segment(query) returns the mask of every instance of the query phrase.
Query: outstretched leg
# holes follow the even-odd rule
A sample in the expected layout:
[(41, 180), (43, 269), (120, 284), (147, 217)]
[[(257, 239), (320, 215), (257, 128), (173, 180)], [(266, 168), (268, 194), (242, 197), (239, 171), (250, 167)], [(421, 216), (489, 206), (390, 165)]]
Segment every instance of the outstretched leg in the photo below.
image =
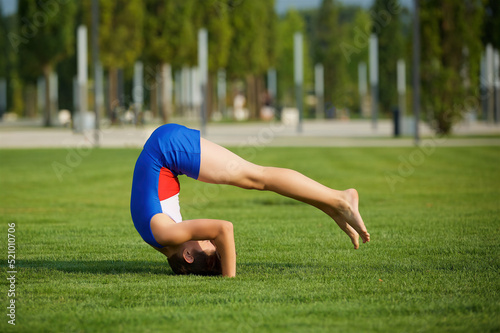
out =
[(338, 191), (325, 186), (313, 180), (294, 170), (274, 167), (264, 167), (248, 162), (237, 155), (222, 147), (205, 139), (201, 139), (201, 160), (200, 171), (198, 180), (209, 183), (220, 184), (228, 184), (248, 189), (267, 190), (307, 203), (320, 209), (331, 217), (350, 238), (355, 248), (359, 247), (359, 235), (365, 243), (371, 239), (358, 210), (359, 199), (357, 191), (353, 189)]

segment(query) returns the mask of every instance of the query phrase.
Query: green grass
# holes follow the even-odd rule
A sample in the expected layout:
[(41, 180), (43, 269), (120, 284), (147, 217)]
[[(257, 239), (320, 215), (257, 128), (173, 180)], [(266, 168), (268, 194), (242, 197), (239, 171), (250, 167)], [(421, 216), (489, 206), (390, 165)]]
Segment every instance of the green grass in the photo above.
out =
[[(438, 148), (426, 156), (415, 148), (269, 148), (240, 151), (256, 163), (293, 168), (329, 186), (340, 189), (355, 187), (360, 191), (360, 210), (373, 239), (354, 252), (347, 237), (325, 215), (308, 206), (272, 193), (243, 190), (226, 186), (208, 185), (181, 176), (181, 201), (184, 218), (219, 218), (234, 221), (238, 257), (238, 276), (233, 279), (173, 275), (164, 257), (144, 243), (133, 227), (129, 213), (129, 200), (132, 171), (139, 149), (96, 149), (79, 161), (66, 150), (0, 150), (0, 214), (2, 279), (0, 301), (0, 331), (33, 332), (439, 332), (500, 332), (500, 326), (500, 170), (500, 147), (473, 147), (469, 148)], [(16, 327), (7, 324), (7, 228), (13, 221), (16, 225)], [(53, 168), (54, 163), (66, 164), (67, 157), (72, 167), (59, 180)], [(398, 180), (390, 186), (388, 178)]]

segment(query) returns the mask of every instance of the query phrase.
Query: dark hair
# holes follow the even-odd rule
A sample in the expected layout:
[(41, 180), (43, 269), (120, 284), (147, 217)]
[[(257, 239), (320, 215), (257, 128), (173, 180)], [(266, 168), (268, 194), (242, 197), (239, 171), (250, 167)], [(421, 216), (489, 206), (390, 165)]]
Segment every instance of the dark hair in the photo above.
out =
[(187, 275), (191, 274), (196, 275), (209, 276), (222, 275), (222, 271), (220, 259), (216, 253), (209, 255), (202, 251), (198, 251), (194, 250), (192, 253), (194, 260), (192, 263), (188, 263), (184, 258), (181, 253), (176, 253), (167, 258), (170, 266), (175, 273), (181, 275)]

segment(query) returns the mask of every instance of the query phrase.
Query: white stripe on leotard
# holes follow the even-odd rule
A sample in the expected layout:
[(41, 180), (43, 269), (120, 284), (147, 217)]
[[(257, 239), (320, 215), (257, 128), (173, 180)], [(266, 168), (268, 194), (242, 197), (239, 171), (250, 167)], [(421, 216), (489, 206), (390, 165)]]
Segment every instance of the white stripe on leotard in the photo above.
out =
[(162, 201), (160, 201), (162, 209), (162, 212), (166, 214), (171, 218), (177, 223), (182, 222), (182, 218), (180, 210), (179, 198), (179, 194), (175, 194), (175, 195)]

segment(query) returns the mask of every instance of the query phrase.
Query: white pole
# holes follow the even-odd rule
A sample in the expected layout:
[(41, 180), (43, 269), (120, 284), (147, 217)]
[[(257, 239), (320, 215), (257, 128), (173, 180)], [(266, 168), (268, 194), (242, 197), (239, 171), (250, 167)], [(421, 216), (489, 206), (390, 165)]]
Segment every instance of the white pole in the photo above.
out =
[(406, 69), (405, 62), (403, 59), (399, 59), (397, 63), (397, 81), (398, 93), (401, 94), (405, 94), (406, 92)]
[(220, 114), (224, 117), (226, 116), (226, 89), (227, 91), (226, 82), (226, 73), (225, 69), (222, 68), (218, 70), (217, 75), (217, 91), (219, 110)]
[(275, 68), (269, 68), (267, 73), (268, 89), (272, 100), (274, 104), (277, 97), (277, 73)]
[(190, 102), (189, 102), (192, 108), (195, 109), (199, 107), (201, 108), (202, 106), (202, 98), (201, 94), (202, 92), (200, 88), (201, 86), (199, 74), (199, 68), (197, 67), (191, 67), (189, 73), (189, 79), (190, 87), (189, 94)]
[(296, 32), (294, 35), (294, 80), (296, 88), (296, 101), (297, 107), (299, 111), (299, 120), (297, 126), (297, 132), (300, 133), (302, 132), (303, 103), (302, 98), (303, 72), (303, 38), (302, 33)]
[(500, 120), (500, 57), (499, 50), (495, 50), (494, 53), (494, 79), (495, 101), (495, 123), (499, 124)]
[(397, 62), (397, 80), (398, 102), (398, 109), (394, 115), (395, 129), (395, 135), (399, 137), (402, 121), (402, 119), (406, 113), (406, 68), (404, 59), (399, 59)]
[(368, 92), (367, 83), (367, 66), (365, 62), (360, 62), (358, 65), (358, 87), (360, 96), (364, 97), (367, 93)]
[(378, 109), (378, 80), (379, 82), (378, 73), (379, 73), (378, 66), (378, 39), (376, 34), (371, 34), (370, 39), (369, 45), (370, 45), (369, 49), (370, 71), (370, 81), (372, 96), (372, 124), (374, 129), (378, 128), (377, 127)]
[(88, 107), (87, 102), (87, 85), (88, 79), (87, 48), (87, 28), (83, 25), (79, 25), (77, 32), (77, 77), (79, 96), (79, 109), (78, 111), (79, 117), (76, 118), (79, 119), (79, 124), (76, 124), (76, 131), (83, 131), (84, 123), (84, 114), (87, 110)]
[(319, 63), (315, 65), (315, 83), (316, 105), (316, 118), (318, 119), (323, 117), (324, 111), (324, 69), (323, 64)]
[(0, 77), (0, 121), (1, 121), (3, 113), (5, 113), (7, 110), (7, 83), (6, 79), (2, 77), (1, 79)]
[(200, 109), (201, 113), (201, 133), (203, 136), (206, 132), (207, 112), (208, 105), (207, 104), (207, 92), (208, 70), (208, 34), (206, 28), (201, 28), (198, 32), (198, 59), (199, 75), (200, 89), (202, 101), (202, 104)]
[(486, 47), (486, 73), (487, 95), (487, 106), (488, 104), (487, 113), (487, 121), (491, 123), (494, 121), (494, 98), (493, 94), (494, 90), (493, 91), (494, 79), (494, 53), (492, 45), (488, 44)]
[(294, 81), (296, 85), (302, 85), (303, 83), (303, 38), (302, 33), (298, 32), (297, 31), (294, 35)]
[(367, 110), (365, 110), (366, 99), (367, 91), (368, 93), (367, 82), (367, 66), (365, 62), (360, 62), (358, 65), (358, 88), (360, 100), (360, 113), (364, 118), (367, 114)]
[(95, 62), (95, 71), (95, 76), (94, 81), (95, 87), (95, 101), (96, 123), (95, 127), (96, 131), (95, 134), (96, 146), (100, 145), (99, 144), (100, 136), (100, 128), (99, 124), (101, 117), (101, 111), (104, 105), (104, 88), (103, 79), (104, 75), (102, 66), (99, 60)]
[[(50, 101), (50, 111), (51, 113), (55, 111), (56, 113), (58, 110), (58, 76), (56, 72), (52, 72), (49, 77), (49, 83), (50, 91), (49, 89), (50, 97), (49, 95)], [(50, 119), (58, 119), (58, 117), (53, 117), (52, 113)]]
[(143, 63), (140, 61), (136, 61), (134, 64), (134, 70), (133, 83), (132, 94), (134, 105), (134, 121), (137, 126), (139, 114), (141, 111), (144, 100), (143, 76)]
[(399, 108), (401, 116), (405, 114), (406, 87), (406, 69), (405, 62), (403, 59), (399, 59), (397, 63), (397, 87), (399, 98)]

